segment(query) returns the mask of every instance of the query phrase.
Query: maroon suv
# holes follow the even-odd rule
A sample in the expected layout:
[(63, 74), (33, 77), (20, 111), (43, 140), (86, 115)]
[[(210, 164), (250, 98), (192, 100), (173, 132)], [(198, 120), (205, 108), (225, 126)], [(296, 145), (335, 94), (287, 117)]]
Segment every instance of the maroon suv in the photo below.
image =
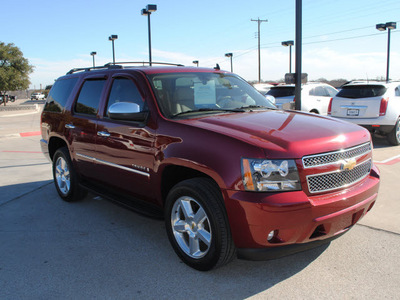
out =
[(124, 67), (120, 65), (108, 65), (98, 68), (74, 69), (56, 81), (49, 94), (42, 116), (42, 150), (52, 161), (55, 186), (61, 198), (69, 202), (85, 197), (85, 191), (90, 190), (147, 214), (164, 216), (169, 239), (178, 256), (191, 267), (204, 271), (223, 265), (235, 257), (259, 260), (282, 256), (326, 243), (345, 232), (360, 220), (373, 206), (377, 198), (379, 183), (379, 172), (372, 162), (372, 144), (369, 132), (361, 127), (334, 119), (301, 112), (279, 110), (249, 84), (235, 74), (218, 70), (176, 66), (160, 67)]

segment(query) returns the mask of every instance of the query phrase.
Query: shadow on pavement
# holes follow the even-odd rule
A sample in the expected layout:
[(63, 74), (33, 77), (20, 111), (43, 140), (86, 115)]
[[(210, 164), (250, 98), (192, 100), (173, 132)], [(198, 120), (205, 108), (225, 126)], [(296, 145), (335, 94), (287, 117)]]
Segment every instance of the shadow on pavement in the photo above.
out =
[[(188, 267), (178, 259), (169, 243), (163, 222), (145, 217), (115, 205), (97, 196), (90, 194), (81, 202), (67, 203), (60, 199), (51, 181), (36, 182), (37, 188), (0, 206), (0, 240), (7, 242), (0, 244), (0, 298), (53, 298), (59, 296), (63, 298), (79, 298), (128, 299), (140, 298), (149, 299), (191, 298), (202, 299), (218, 298), (243, 299), (264, 291), (300, 272), (321, 255), (328, 245), (272, 261), (259, 262), (235, 260), (226, 266), (210, 272), (199, 272)], [(7, 187), (15, 190), (26, 189), (26, 184)]]

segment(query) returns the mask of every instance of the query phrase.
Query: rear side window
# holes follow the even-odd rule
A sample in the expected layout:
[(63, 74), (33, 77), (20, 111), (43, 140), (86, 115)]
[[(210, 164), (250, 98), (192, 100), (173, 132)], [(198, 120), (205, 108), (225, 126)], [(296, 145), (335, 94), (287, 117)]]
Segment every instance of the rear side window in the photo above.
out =
[(268, 91), (267, 95), (270, 95), (275, 97), (279, 97), (294, 96), (295, 94), (295, 87), (273, 87)]
[(48, 95), (46, 104), (44, 110), (45, 111), (61, 112), (65, 106), (68, 99), (70, 95), (78, 80), (76, 76), (75, 78), (71, 78), (59, 80), (57, 80), (50, 91), (49, 95)]
[(103, 88), (105, 83), (105, 78), (100, 80), (89, 80), (84, 83), (78, 97), (75, 108), (75, 112), (78, 113), (92, 115), (96, 115), (98, 111), (101, 96)]
[(345, 86), (338, 92), (337, 97), (348, 98), (354, 98), (352, 99), (361, 98), (366, 98), (383, 96), (386, 92), (387, 88), (381, 85), (357, 85), (355, 86)]

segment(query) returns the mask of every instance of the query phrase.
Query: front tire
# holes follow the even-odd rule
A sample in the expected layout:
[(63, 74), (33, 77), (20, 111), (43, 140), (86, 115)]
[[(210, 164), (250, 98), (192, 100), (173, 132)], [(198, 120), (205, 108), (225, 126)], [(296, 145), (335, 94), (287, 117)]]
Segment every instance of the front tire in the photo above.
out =
[(220, 190), (213, 181), (205, 178), (189, 179), (177, 184), (169, 193), (166, 201), (165, 216), (165, 222), (169, 240), (176, 253), (186, 264), (195, 269), (205, 271), (222, 266), (232, 260), (235, 254), (235, 249), (230, 230), (229, 224)]
[(400, 118), (399, 118), (396, 123), (392, 131), (388, 134), (387, 139), (388, 141), (391, 145), (396, 146), (400, 144)]
[(80, 200), (85, 197), (86, 191), (81, 188), (78, 182), (78, 178), (72, 164), (68, 150), (65, 146), (57, 150), (54, 155), (53, 160), (53, 177), (56, 188), (59, 195), (64, 201), (70, 202)]

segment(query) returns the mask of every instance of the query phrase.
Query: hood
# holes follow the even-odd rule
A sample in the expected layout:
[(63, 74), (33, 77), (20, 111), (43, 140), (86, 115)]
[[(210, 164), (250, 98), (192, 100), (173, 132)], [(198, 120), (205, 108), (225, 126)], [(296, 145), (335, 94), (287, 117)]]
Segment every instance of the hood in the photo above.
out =
[(189, 123), (194, 126), (222, 134), (245, 142), (264, 149), (267, 157), (274, 158), (300, 158), (307, 155), (339, 150), (350, 147), (370, 141), (370, 135), (368, 131), (362, 127), (332, 118), (300, 112), (278, 111), (256, 111), (250, 112), (209, 116), (202, 118), (185, 120), (184, 123)]

